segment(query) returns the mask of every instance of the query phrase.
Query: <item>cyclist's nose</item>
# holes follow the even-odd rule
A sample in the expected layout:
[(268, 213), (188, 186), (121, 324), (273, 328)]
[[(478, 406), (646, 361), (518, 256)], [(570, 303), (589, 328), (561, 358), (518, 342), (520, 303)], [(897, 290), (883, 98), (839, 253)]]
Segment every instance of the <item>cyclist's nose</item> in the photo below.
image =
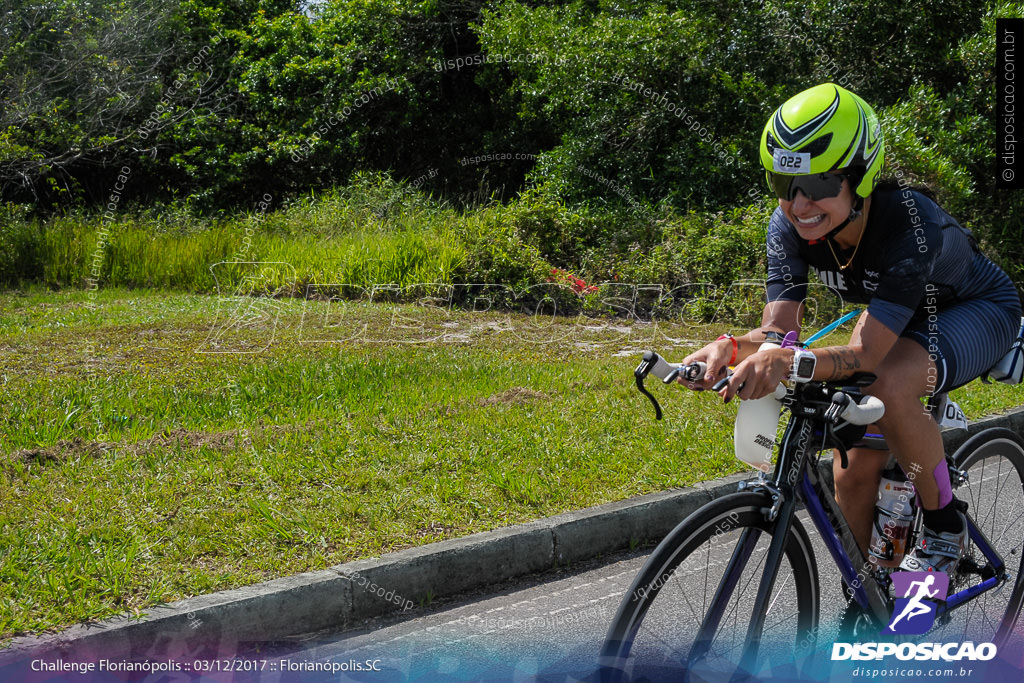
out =
[(812, 202), (804, 193), (801, 189), (796, 189), (794, 197), (792, 201), (792, 209), (795, 214), (807, 208)]

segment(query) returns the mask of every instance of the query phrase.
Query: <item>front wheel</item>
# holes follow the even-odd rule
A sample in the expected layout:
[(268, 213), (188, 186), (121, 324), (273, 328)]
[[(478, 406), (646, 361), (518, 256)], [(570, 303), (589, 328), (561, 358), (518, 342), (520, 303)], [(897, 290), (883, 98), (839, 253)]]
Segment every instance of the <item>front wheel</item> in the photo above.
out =
[[(766, 521), (763, 511), (771, 503), (762, 493), (741, 492), (712, 501), (682, 521), (651, 555), (619, 607), (602, 648), (600, 661), (603, 680), (652, 680), (714, 681), (727, 680), (736, 673), (744, 648), (753, 605), (776, 523)], [(794, 517), (765, 618), (755, 670), (745, 673), (757, 677), (770, 671), (778, 676), (792, 671), (797, 657), (814, 649), (819, 609), (819, 592), (817, 570), (809, 538), (799, 521)], [(739, 568), (727, 577), (729, 565)]]

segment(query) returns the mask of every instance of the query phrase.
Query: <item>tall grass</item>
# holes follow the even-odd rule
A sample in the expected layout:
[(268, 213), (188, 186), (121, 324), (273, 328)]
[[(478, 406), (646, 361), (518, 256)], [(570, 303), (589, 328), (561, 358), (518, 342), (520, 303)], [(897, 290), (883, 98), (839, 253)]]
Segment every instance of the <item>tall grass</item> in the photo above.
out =
[(50, 287), (85, 287), (94, 280), (108, 286), (170, 289), (208, 293), (241, 286), (248, 269), (216, 266), (232, 262), (275, 262), (288, 264), (296, 285), (340, 283), (362, 286), (384, 283), (403, 285), (426, 282), (451, 282), (467, 258), (461, 238), (455, 232), (459, 214), (440, 203), (415, 202), (416, 194), (366, 178), (357, 184), (321, 196), (287, 204), (270, 213), (254, 212), (224, 220), (198, 220), (193, 217), (146, 212), (118, 216), (106, 225), (95, 217), (75, 212), (40, 223), (17, 217), (1, 240), (26, 253), (31, 243), (37, 253), (32, 263), (0, 263), (0, 280), (39, 279)]
[[(41, 222), (28, 219), (14, 207), (0, 208), (10, 219), (0, 231), (0, 252), (16, 246), (24, 252), (19, 258), (0, 259), (0, 283), (40, 282), (51, 288), (122, 287), (205, 293), (312, 297), (377, 298), (383, 293), (392, 300), (416, 301), (422, 296), (413, 285), (500, 285), (518, 293), (494, 299), (494, 306), (522, 310), (551, 299), (560, 313), (674, 317), (691, 321), (742, 321), (756, 324), (764, 301), (764, 287), (749, 284), (764, 277), (764, 229), (772, 207), (761, 203), (724, 213), (679, 215), (665, 205), (641, 212), (611, 207), (570, 206), (539, 192), (526, 192), (510, 204), (487, 203), (462, 211), (381, 175), (363, 175), (328, 193), (284, 200), (267, 197), (248, 214), (201, 219), (180, 205), (118, 214), (109, 224), (97, 217), (75, 212)], [(595, 284), (610, 283), (594, 297), (557, 285), (560, 273)], [(620, 287), (628, 284), (657, 285), (638, 289), (627, 309), (599, 303), (624, 296)], [(832, 310), (837, 304), (823, 301), (812, 308)]]
[(670, 287), (692, 281), (708, 272), (725, 275), (719, 251), (682, 243), (711, 235), (708, 245), (718, 244), (716, 225), (731, 223), (730, 242), (738, 236), (746, 246), (736, 252), (747, 255), (734, 263), (747, 277), (756, 276), (763, 242), (763, 209), (732, 215), (677, 215), (665, 206), (642, 214), (608, 207), (568, 206), (542, 193), (528, 192), (507, 205), (487, 203), (462, 211), (382, 175), (357, 175), (347, 185), (322, 194), (290, 199), (268, 197), (244, 215), (200, 218), (181, 205), (122, 211), (106, 222), (101, 216), (74, 211), (42, 221), (29, 219), (20, 208), (9, 205), (0, 210), (0, 253), (19, 253), (18, 258), (0, 258), (0, 283), (40, 282), (52, 288), (82, 288), (96, 283), (105, 287), (159, 288), (193, 292), (256, 291), (252, 266), (230, 266), (234, 261), (288, 264), (261, 285), (269, 292), (279, 292), (285, 285), (300, 295), (310, 285), (346, 284), (364, 288), (377, 285), (484, 283), (526, 287), (547, 282), (556, 267), (593, 280), (664, 284)]

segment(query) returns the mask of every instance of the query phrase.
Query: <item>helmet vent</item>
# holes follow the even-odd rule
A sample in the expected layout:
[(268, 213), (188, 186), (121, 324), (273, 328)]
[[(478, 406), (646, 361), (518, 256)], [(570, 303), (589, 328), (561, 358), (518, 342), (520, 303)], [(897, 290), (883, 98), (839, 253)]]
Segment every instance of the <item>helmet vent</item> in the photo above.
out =
[(829, 133), (805, 145), (797, 151), (810, 154), (812, 158), (822, 154), (828, 150), (832, 140), (833, 134)]

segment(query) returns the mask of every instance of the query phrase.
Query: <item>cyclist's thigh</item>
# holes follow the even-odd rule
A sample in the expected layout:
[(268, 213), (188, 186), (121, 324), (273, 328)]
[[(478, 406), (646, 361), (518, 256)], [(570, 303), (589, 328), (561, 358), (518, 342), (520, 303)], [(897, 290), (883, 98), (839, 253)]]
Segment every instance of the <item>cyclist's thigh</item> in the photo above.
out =
[(963, 385), (980, 376), (994, 365), (1007, 351), (1020, 324), (1019, 309), (1005, 302), (985, 299), (976, 299), (961, 302), (912, 322), (903, 333), (903, 338), (909, 338), (921, 345), (937, 368), (937, 380), (933, 393), (946, 392)]
[(905, 336), (900, 336), (892, 348), (874, 371), (877, 379), (864, 389), (864, 393), (875, 395), (885, 402), (887, 415), (909, 407), (915, 407), (919, 398), (930, 395), (939, 381), (936, 364), (926, 349), (914, 340)]

